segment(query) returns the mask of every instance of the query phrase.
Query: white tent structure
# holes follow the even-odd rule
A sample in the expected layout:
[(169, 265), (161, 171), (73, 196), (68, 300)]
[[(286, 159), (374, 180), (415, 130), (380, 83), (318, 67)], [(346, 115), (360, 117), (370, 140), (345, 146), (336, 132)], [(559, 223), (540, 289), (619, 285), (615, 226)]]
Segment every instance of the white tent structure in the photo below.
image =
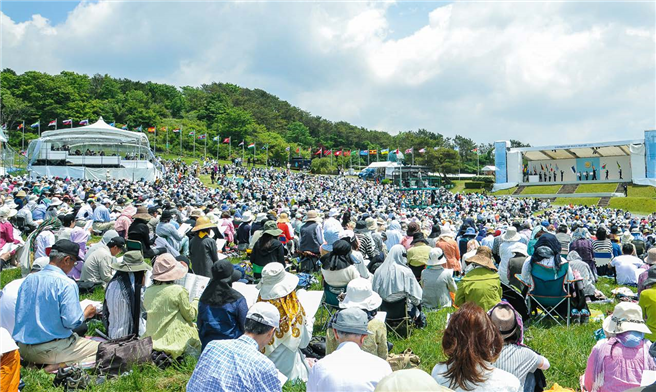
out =
[(29, 143), (27, 152), (28, 164), (28, 170), (32, 177), (47, 176), (55, 176), (65, 178), (106, 179), (111, 178), (153, 181), (161, 175), (163, 169), (151, 151), (147, 135), (140, 132), (134, 132), (116, 128), (105, 123), (101, 117), (97, 122), (86, 126), (74, 128), (65, 128), (43, 132), (40, 138)]

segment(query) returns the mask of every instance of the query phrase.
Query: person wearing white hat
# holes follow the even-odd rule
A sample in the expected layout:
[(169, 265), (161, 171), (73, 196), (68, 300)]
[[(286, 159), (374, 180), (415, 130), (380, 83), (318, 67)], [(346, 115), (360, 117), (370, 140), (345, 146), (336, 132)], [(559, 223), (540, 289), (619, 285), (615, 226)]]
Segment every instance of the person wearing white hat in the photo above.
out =
[(299, 379), (307, 382), (308, 370), (305, 358), (299, 350), (308, 346), (312, 334), (313, 320), (308, 319), (304, 309), (295, 292), (299, 279), (298, 277), (285, 271), (284, 267), (281, 263), (273, 262), (266, 265), (262, 271), (262, 278), (258, 286), (260, 290), (258, 302), (267, 302), (275, 306), (280, 313), (280, 325), (276, 329), (274, 337), (264, 348), (264, 354), (272, 360), (281, 373), (291, 380)]
[(339, 343), (336, 351), (320, 360), (312, 367), (306, 387), (308, 392), (333, 391), (368, 391), (373, 392), (380, 380), (393, 372), (390, 365), (384, 360), (361, 349), (364, 341), (371, 333), (368, 329), (368, 316), (364, 311), (358, 308), (347, 308), (337, 313), (332, 324), (332, 329), (326, 333), (334, 334)]
[(446, 307), (450, 307), (452, 304), (450, 293), (455, 293), (457, 288), (456, 284), (453, 278), (453, 270), (444, 268), (446, 261), (442, 249), (438, 248), (434, 248), (430, 250), (427, 262), (427, 267), (421, 272), (421, 283), (423, 290), (422, 301), (422, 305), (429, 309), (440, 309)]
[(209, 342), (202, 354), (186, 387), (187, 391), (220, 391), (277, 392), (282, 390), (282, 386), (278, 376), (278, 371), (272, 361), (260, 352), (272, 339), (279, 325), (280, 313), (274, 305), (264, 302), (258, 302), (249, 309), (246, 315), (244, 334), (237, 339), (215, 340)]
[(458, 245), (454, 238), (454, 234), (448, 226), (444, 226), (441, 228), (440, 235), (436, 241), (436, 247), (437, 247), (443, 250), (443, 253), (447, 260), (447, 268), (451, 269), (458, 273), (461, 271), (461, 266), (460, 261), (461, 257)]
[(644, 321), (642, 311), (639, 305), (631, 302), (621, 302), (615, 306), (612, 316), (607, 316), (602, 325), (603, 330), (607, 338), (601, 340), (593, 347), (588, 359), (582, 385), (589, 391), (624, 391), (641, 385), (642, 376), (644, 371), (648, 370), (652, 371), (656, 370), (656, 364), (649, 353), (652, 343), (643, 337), (651, 332)]
[[(382, 298), (377, 293), (372, 290), (371, 282), (367, 279), (362, 278), (358, 278), (353, 280), (348, 284), (345, 296), (339, 303), (340, 309), (357, 308), (366, 312), (369, 320), (367, 328), (372, 333), (365, 338), (361, 347), (363, 351), (379, 357), (386, 360), (388, 355), (387, 334), (387, 330), (383, 321), (375, 317), (382, 302)], [(337, 349), (338, 343), (335, 335), (331, 333), (326, 333), (326, 356)]]

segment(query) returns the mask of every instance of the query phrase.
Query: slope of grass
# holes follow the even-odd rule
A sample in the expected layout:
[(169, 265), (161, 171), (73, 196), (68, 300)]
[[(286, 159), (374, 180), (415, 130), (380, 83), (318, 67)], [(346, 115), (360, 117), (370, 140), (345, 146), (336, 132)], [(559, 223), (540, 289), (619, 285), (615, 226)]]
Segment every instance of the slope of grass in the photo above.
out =
[(586, 206), (597, 205), (600, 199), (601, 198), (558, 198), (550, 204), (560, 206), (573, 204), (574, 205), (582, 205)]
[(628, 185), (628, 197), (637, 197), (656, 198), (656, 187), (646, 186), (632, 185)]
[(493, 192), (493, 195), (501, 196), (502, 195), (510, 195), (514, 193), (517, 189), (517, 187), (513, 187), (513, 188), (506, 189)]
[(524, 195), (539, 194), (556, 194), (562, 186), (560, 185), (538, 185), (534, 186), (528, 186), (520, 193)]
[(603, 183), (601, 184), (583, 184), (579, 185), (575, 192), (576, 193), (607, 193), (616, 191), (617, 184), (609, 183)]
[(628, 197), (626, 198), (612, 198), (610, 201), (609, 207), (617, 209), (627, 210), (634, 213), (647, 215), (652, 213), (656, 211), (656, 199), (652, 198), (640, 197)]

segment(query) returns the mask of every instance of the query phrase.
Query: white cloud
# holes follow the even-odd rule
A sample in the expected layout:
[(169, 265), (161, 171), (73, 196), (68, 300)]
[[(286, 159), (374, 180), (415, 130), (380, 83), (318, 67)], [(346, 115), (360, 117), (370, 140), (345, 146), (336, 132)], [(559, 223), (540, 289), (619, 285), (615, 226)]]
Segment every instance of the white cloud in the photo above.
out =
[[(3, 66), (19, 71), (38, 70), (53, 73), (68, 70), (193, 86), (218, 80), (263, 89), (324, 118), (392, 132), (422, 128), (452, 136), (457, 133), (485, 142), (506, 138), (522, 139), (533, 144), (641, 138), (643, 130), (656, 127), (654, 5), (641, 3), (472, 3), (458, 2), (437, 7), (425, 14), (403, 3), (327, 2), (256, 3), (99, 2), (79, 4), (64, 23), (53, 25), (39, 14), (20, 24), (0, 13)], [(396, 18), (412, 18), (416, 29), (402, 38), (393, 38)]]

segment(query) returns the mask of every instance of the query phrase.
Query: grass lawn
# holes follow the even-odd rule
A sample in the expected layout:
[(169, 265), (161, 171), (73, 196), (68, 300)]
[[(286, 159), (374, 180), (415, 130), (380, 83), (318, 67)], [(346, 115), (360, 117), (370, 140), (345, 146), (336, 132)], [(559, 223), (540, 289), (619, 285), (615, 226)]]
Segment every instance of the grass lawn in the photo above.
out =
[(617, 189), (617, 184), (609, 183), (604, 183), (600, 184), (583, 184), (579, 185), (575, 192), (576, 193), (606, 193), (613, 192)]
[[(595, 343), (593, 332), (601, 326), (601, 322), (592, 322), (587, 325), (575, 325), (568, 327), (548, 324), (530, 325), (525, 331), (525, 342), (550, 360), (552, 366), (546, 373), (549, 387), (555, 383), (578, 390), (578, 377), (584, 372), (588, 355)], [(187, 358), (183, 362), (163, 371), (151, 365), (135, 367), (130, 374), (91, 388), (95, 391), (153, 391), (158, 390), (183, 391), (196, 363), (195, 359)], [(456, 310), (449, 308), (427, 314), (428, 325), (425, 329), (413, 331), (411, 338), (399, 339), (389, 333), (388, 338), (394, 345), (393, 353), (399, 353), (410, 347), (421, 359), (421, 368), (429, 373), (437, 362), (445, 359), (441, 346), (441, 340), (446, 323), (446, 315)], [(58, 390), (51, 386), (54, 376), (33, 368), (23, 368), (22, 376), (26, 384), (25, 392)], [(601, 278), (596, 287), (609, 296), (612, 289), (616, 287), (611, 279)], [(20, 269), (2, 271), (1, 286), (14, 279), (20, 278)], [(282, 390), (295, 392), (305, 391), (305, 384), (292, 385), (289, 381)], [(102, 301), (104, 296), (103, 288), (98, 288), (93, 294), (80, 296), (86, 298)], [(613, 310), (614, 304), (604, 304), (591, 306), (605, 314)], [(319, 310), (314, 335), (324, 335), (325, 331), (320, 331), (320, 323), (323, 310)], [(97, 322), (90, 330), (101, 327)]]
[(609, 207), (617, 209), (627, 210), (634, 213), (642, 214), (647, 215), (652, 213), (656, 211), (656, 199), (652, 198), (642, 197), (629, 197), (625, 198), (611, 198), (610, 202)]
[(465, 183), (469, 182), (468, 181), (460, 180), (454, 180), (453, 183), (454, 183), (454, 187), (449, 190), (453, 193), (472, 193), (477, 192), (482, 193), (484, 190), (481, 188), (473, 188), (469, 189), (469, 188), (465, 189)]
[(501, 195), (510, 195), (514, 193), (517, 189), (517, 187), (513, 187), (513, 188), (506, 189), (497, 191), (492, 193), (494, 195), (500, 196)]
[(561, 187), (561, 185), (538, 185), (534, 186), (528, 186), (520, 193), (524, 195), (541, 194), (556, 194)]
[(601, 198), (558, 198), (550, 204), (560, 206), (573, 204), (576, 205), (582, 205), (586, 206), (597, 205), (600, 199)]
[(632, 185), (628, 185), (628, 197), (639, 197), (652, 198), (656, 198), (656, 187), (646, 186)]

